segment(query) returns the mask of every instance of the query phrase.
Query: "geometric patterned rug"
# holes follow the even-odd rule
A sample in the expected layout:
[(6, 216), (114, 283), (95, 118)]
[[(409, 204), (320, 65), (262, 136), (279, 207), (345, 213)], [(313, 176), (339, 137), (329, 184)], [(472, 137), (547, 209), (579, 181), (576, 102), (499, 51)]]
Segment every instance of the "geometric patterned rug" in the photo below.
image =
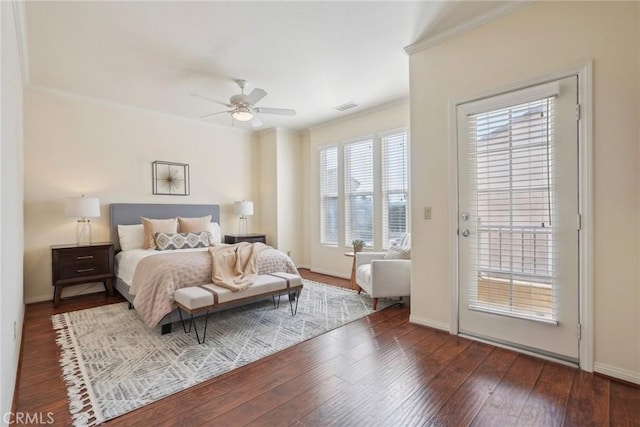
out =
[[(179, 323), (174, 324), (172, 334), (161, 335), (159, 327), (148, 329), (134, 310), (129, 310), (126, 302), (55, 315), (51, 317), (61, 351), (60, 362), (68, 389), (69, 405), (75, 426), (93, 426), (101, 423), (291, 346), (372, 313), (372, 300), (368, 295), (303, 279), (304, 287), (299, 300), (297, 314), (292, 317), (286, 296), (282, 298), (277, 310), (270, 299), (210, 314), (205, 344), (198, 344), (194, 332), (186, 334)], [(380, 299), (378, 309), (386, 308), (394, 302)], [(204, 316), (197, 319), (199, 332), (204, 326)]]

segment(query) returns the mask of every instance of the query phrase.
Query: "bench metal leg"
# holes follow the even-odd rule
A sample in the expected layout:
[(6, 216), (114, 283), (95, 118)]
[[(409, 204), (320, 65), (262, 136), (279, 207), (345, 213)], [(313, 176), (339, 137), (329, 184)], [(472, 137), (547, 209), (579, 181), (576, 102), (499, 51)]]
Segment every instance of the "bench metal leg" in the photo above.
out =
[(203, 344), (206, 338), (207, 325), (208, 325), (209, 310), (207, 310), (205, 317), (205, 324), (202, 339), (200, 339), (196, 323), (194, 319), (193, 313), (190, 314), (189, 324), (189, 328), (187, 331), (182, 313), (182, 311), (179, 307), (178, 310), (183, 328), (185, 333), (190, 333), (192, 328), (195, 330), (197, 340), (199, 344)]
[(209, 310), (207, 310), (205, 317), (205, 323), (203, 335), (203, 336), (201, 341), (200, 339), (197, 328), (194, 321), (193, 320), (193, 314), (191, 314), (191, 322), (193, 323), (194, 331), (195, 329), (197, 339), (199, 344), (203, 344), (206, 338), (207, 325), (208, 325)]
[(190, 319), (189, 328), (187, 331), (182, 314), (182, 310), (179, 308), (178, 307), (178, 312), (180, 317), (184, 332), (186, 333), (190, 333), (193, 323), (193, 315), (191, 315)]
[[(294, 316), (297, 312), (300, 290), (297, 290), (293, 292), (289, 292), (289, 300), (292, 316)], [(295, 299), (295, 308), (294, 310), (293, 299)]]
[(278, 309), (279, 308), (280, 300), (280, 293), (278, 293), (277, 296), (277, 302), (276, 299), (276, 294), (272, 295), (273, 305), (274, 303), (274, 309)]

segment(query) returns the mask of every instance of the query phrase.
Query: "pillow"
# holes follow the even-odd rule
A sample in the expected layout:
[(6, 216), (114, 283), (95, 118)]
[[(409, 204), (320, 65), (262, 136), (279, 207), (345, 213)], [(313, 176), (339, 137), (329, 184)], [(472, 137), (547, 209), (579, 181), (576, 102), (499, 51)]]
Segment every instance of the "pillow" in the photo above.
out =
[(405, 233), (402, 238), (401, 242), (400, 242), (399, 246), (405, 248), (410, 248), (411, 246), (411, 234), (409, 233)]
[(411, 259), (411, 247), (402, 247), (394, 245), (389, 247), (389, 249), (385, 255), (384, 259)]
[(118, 233), (121, 250), (126, 251), (126, 250), (142, 248), (144, 243), (144, 228), (142, 224), (137, 224), (133, 225), (118, 225)]
[(178, 217), (179, 231), (182, 233), (198, 233), (204, 231), (208, 231), (208, 225), (211, 220), (211, 215), (199, 218), (188, 218)]
[(210, 235), (208, 231), (205, 231), (197, 233), (169, 233), (159, 232), (155, 233), (155, 250), (164, 250), (183, 249), (205, 247), (210, 246)]
[(154, 237), (156, 232), (171, 233), (177, 233), (177, 218), (165, 219), (149, 219), (141, 216), (142, 223), (144, 227), (144, 239), (142, 249), (155, 249), (155, 241)]
[(218, 223), (214, 222), (210, 222), (207, 229), (211, 236), (210, 237), (210, 244), (213, 246), (222, 244), (221, 243), (222, 238), (221, 235), (221, 229)]

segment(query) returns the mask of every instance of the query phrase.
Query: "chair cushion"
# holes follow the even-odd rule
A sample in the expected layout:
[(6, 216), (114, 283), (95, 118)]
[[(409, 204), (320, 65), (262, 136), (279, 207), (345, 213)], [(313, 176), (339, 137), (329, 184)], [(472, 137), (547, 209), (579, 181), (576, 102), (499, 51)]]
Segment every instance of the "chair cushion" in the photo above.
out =
[(369, 294), (371, 290), (371, 264), (363, 264), (357, 269), (356, 274), (356, 283)]

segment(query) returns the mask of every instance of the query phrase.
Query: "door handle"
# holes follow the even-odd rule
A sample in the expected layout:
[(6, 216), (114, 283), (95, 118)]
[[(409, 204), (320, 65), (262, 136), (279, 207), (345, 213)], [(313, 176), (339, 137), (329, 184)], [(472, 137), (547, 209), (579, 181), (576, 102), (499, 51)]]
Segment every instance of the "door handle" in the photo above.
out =
[(468, 237), (470, 235), (470, 231), (468, 229), (464, 229), (460, 234), (464, 237)]

